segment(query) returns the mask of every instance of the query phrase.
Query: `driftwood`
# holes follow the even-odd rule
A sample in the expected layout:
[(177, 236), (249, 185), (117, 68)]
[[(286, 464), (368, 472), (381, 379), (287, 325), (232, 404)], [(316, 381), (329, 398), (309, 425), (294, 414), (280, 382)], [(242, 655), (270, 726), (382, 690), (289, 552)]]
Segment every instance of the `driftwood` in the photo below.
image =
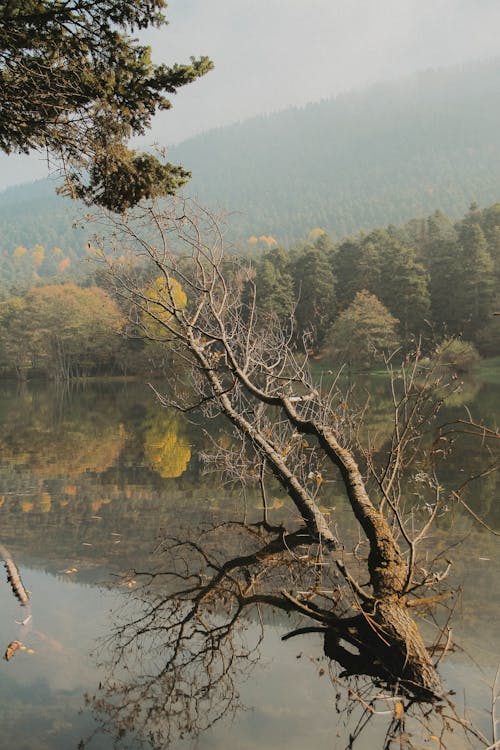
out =
[(0, 555), (2, 556), (7, 573), (7, 580), (11, 587), (13, 593), (22, 606), (28, 606), (30, 600), (27, 592), (21, 579), (18, 569), (6, 547), (2, 544), (0, 544)]

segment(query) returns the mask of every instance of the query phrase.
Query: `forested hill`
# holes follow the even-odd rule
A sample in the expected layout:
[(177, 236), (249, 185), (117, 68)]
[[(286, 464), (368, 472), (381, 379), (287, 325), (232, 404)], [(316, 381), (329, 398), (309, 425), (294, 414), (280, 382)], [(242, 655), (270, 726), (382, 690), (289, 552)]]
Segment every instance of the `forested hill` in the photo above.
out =
[(190, 168), (194, 175), (189, 187), (202, 201), (237, 212), (230, 219), (240, 238), (270, 233), (283, 243), (302, 238), (313, 227), (320, 226), (338, 238), (358, 229), (399, 222), (439, 209), (458, 218), (473, 200), (485, 206), (500, 197), (500, 60), (423, 73), (399, 82), (374, 86), (366, 90), (260, 118), (210, 132), (187, 141), (169, 152), (169, 158)]
[[(169, 159), (190, 169), (194, 174), (186, 192), (197, 195), (203, 203), (232, 212), (230, 227), (232, 238), (246, 242), (249, 237), (272, 236), (285, 246), (306, 238), (310, 230), (320, 226), (337, 239), (355, 231), (393, 223), (398, 225), (412, 217), (428, 215), (439, 209), (454, 219), (462, 215), (473, 201), (484, 207), (500, 199), (500, 61), (470, 64), (458, 68), (430, 71), (396, 83), (383, 84), (333, 99), (211, 131), (187, 141), (169, 151)], [(74, 273), (77, 259), (83, 255), (87, 236), (72, 229), (74, 206), (54, 194), (55, 181), (44, 181), (0, 192), (0, 276), (4, 282), (18, 281), (21, 264), (12, 257), (17, 245), (32, 251), (35, 245), (43, 245), (46, 253), (37, 273), (43, 278), (57, 271), (62, 260), (69, 259)], [(53, 248), (63, 250), (53, 255)]]
[(77, 278), (88, 273), (88, 268), (82, 263), (89, 233), (75, 227), (74, 223), (81, 212), (71, 200), (57, 196), (55, 192), (58, 182), (54, 180), (42, 180), (33, 183), (20, 185), (0, 192), (0, 288), (15, 284), (25, 285), (33, 282), (39, 276), (43, 278), (61, 274)]

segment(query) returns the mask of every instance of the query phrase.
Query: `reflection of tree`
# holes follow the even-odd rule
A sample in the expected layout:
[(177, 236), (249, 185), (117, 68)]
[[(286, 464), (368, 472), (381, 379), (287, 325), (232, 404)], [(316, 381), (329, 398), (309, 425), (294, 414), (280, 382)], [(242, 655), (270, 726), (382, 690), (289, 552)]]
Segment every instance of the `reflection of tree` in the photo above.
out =
[(360, 377), (350, 392), (349, 404), (345, 403), (346, 417), (354, 427), (357, 437), (363, 450), (372, 453), (380, 451), (391, 439), (394, 427), (393, 404), (391, 393), (391, 386), (389, 378), (373, 377)]
[[(251, 525), (225, 524), (183, 540), (171, 539), (162, 545), (163, 563), (154, 572), (135, 571), (133, 577), (142, 579), (142, 585), (119, 612), (114, 629), (106, 643), (107, 680), (89, 700), (102, 730), (122, 735), (130, 730), (150, 739), (154, 748), (166, 747), (187, 735), (197, 735), (240, 706), (234, 678), (255, 664), (267, 608), (293, 617), (288, 626), (294, 628), (284, 639), (312, 631), (323, 635), (325, 655), (332, 660), (331, 677), (336, 686), (344, 685), (347, 697), (361, 714), (360, 727), (352, 734), (353, 742), (371, 716), (379, 715), (382, 695), (388, 722), (387, 748), (393, 738), (401, 739), (407, 722), (420, 721), (426, 737), (433, 732), (443, 732), (448, 723), (460, 723), (446, 699), (437, 714), (421, 707), (422, 692), (412, 679), (411, 666), (403, 664), (368, 611), (360, 612), (357, 591), (347, 592), (337, 568), (326, 563), (320, 547), (304, 527), (292, 532), (263, 523)], [(434, 721), (440, 722), (440, 729), (431, 728)], [(413, 747), (408, 737), (406, 747)], [(422, 738), (415, 735), (415, 744)]]
[(5, 661), (9, 661), (19, 649), (23, 648), (23, 644), (24, 636), (30, 631), (32, 618), (30, 600), (28, 593), (24, 586), (18, 569), (8, 550), (4, 545), (0, 543), (0, 554), (7, 572), (7, 580), (14, 595), (24, 609), (21, 621), (15, 621), (20, 626), (17, 637), (8, 644), (4, 654)]
[(145, 426), (144, 437), (144, 453), (149, 464), (162, 478), (173, 478), (181, 476), (186, 470), (191, 457), (191, 449), (186, 437), (182, 433), (181, 416), (177, 413), (169, 411), (156, 411), (148, 420)]
[(481, 389), (481, 382), (473, 379), (467, 379), (460, 382), (458, 386), (454, 389), (452, 394), (447, 397), (446, 406), (450, 408), (457, 408), (472, 403), (478, 396), (479, 392)]
[(0, 439), (0, 452), (3, 460), (20, 465), (29, 464), (32, 471), (40, 477), (76, 476), (86, 471), (102, 472), (115, 462), (125, 442), (127, 436), (123, 425), (107, 411), (93, 411), (87, 400), (79, 400), (77, 408), (71, 403), (63, 405), (60, 409), (54, 410), (55, 401), (26, 394), (22, 399), (18, 400), (8, 413), (4, 422)]

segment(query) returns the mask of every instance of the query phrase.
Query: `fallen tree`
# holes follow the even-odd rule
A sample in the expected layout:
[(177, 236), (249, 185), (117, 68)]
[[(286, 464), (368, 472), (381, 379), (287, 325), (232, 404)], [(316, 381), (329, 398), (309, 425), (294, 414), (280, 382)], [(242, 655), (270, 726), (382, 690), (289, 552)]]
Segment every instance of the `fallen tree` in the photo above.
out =
[[(412, 615), (442, 597), (439, 588), (450, 566), (440, 560), (422, 570), (417, 567), (418, 548), (443, 506), (442, 490), (436, 474), (435, 461), (446, 453), (441, 434), (436, 445), (424, 435), (443, 399), (443, 383), (437, 384), (433, 372), (423, 370), (418, 356), (393, 375), (393, 429), (389, 449), (378, 455), (359, 439), (360, 414), (350, 409), (336, 382), (325, 387), (312, 381), (307, 357), (296, 350), (294, 332), (271, 315), (258, 316), (250, 265), (225, 255), (221, 224), (214, 215), (179, 198), (167, 210), (143, 209), (120, 220), (112, 219), (113, 226), (104, 257), (119, 294), (131, 301), (136, 314), (133, 323), (149, 338), (170, 347), (190, 381), (189, 396), (170, 396), (155, 389), (161, 404), (188, 412), (200, 408), (209, 416), (224, 415), (232, 425), (234, 442), (228, 446), (215, 442), (211, 457), (227, 474), (260, 483), (264, 505), (268, 481), (278, 482), (295, 506), (304, 529), (280, 529), (276, 538), (266, 540), (256, 559), (277, 554), (291, 554), (296, 533), (309, 552), (301, 556), (301, 565), (315, 570), (307, 589), (284, 583), (279, 591), (271, 592), (246, 558), (233, 565), (221, 565), (211, 583), (196, 586), (188, 619), (201, 616), (200, 608), (223, 581), (239, 606), (268, 604), (305, 615), (324, 636), (325, 653), (343, 666), (346, 674), (365, 673), (416, 700), (431, 702), (443, 697), (435, 664)], [(321, 497), (331, 481), (340, 482), (362, 537), (355, 556), (346, 563), (344, 532), (321, 508)], [(122, 263), (126, 248), (147, 261), (151, 283), (144, 284), (144, 270), (135, 274), (133, 264)], [(325, 597), (321, 581), (336, 575), (331, 597)], [(418, 508), (409, 521), (407, 497), (418, 496)], [(122, 260), (114, 261), (113, 246)], [(265, 518), (262, 528), (270, 532)], [(291, 636), (305, 631), (300, 627)]]

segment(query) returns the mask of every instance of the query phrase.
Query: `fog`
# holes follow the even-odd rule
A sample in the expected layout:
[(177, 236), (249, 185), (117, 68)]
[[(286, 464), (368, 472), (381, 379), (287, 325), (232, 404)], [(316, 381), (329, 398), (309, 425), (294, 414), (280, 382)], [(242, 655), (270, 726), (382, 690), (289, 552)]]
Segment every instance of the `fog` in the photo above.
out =
[[(264, 113), (325, 98), (378, 81), (400, 78), (414, 71), (457, 64), (464, 61), (493, 58), (499, 56), (500, 3), (496, 0), (251, 0), (170, 0), (167, 12), (170, 23), (167, 27), (147, 34), (144, 38), (152, 44), (155, 62), (185, 62), (192, 55), (208, 54), (215, 62), (215, 71), (180, 92), (174, 97), (174, 109), (156, 116), (151, 132), (142, 142), (147, 145), (157, 142), (166, 145), (179, 142), (201, 131)], [(0, 156), (0, 188), (46, 174), (45, 159), (35, 155), (30, 157)]]

